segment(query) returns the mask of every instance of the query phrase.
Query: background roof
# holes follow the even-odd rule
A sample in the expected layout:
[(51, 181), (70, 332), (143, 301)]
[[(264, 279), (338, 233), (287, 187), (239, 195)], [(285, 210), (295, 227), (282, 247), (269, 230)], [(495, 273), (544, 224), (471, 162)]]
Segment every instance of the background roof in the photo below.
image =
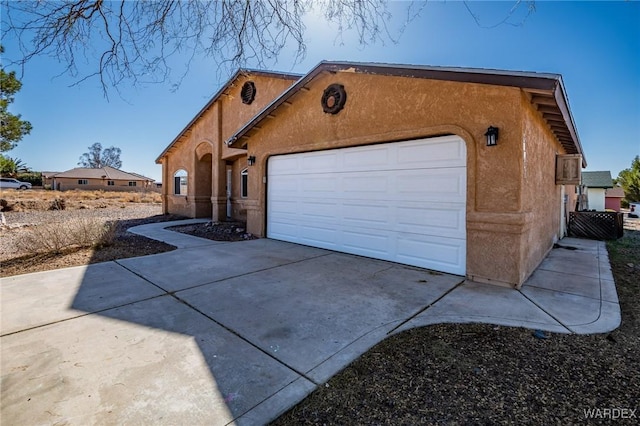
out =
[(585, 171), (586, 172), (582, 172), (582, 184), (588, 187), (595, 188), (613, 188), (613, 183), (610, 171), (593, 171), (589, 172)]
[(127, 172), (107, 166), (102, 168), (76, 168), (56, 174), (52, 177), (63, 178), (101, 179), (118, 180), (127, 180), (131, 181), (136, 180), (143, 180), (154, 181), (154, 179), (137, 174)]

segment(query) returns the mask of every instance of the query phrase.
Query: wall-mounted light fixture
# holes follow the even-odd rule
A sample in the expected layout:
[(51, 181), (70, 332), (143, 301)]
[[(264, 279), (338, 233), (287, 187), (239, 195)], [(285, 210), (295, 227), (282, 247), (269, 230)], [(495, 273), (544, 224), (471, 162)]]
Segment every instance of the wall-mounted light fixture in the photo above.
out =
[(253, 166), (255, 164), (256, 158), (255, 156), (249, 156), (248, 159), (248, 164), (249, 166)]
[(496, 146), (497, 144), (498, 136), (499, 132), (499, 128), (491, 126), (489, 126), (485, 134), (486, 138), (486, 145), (489, 146)]

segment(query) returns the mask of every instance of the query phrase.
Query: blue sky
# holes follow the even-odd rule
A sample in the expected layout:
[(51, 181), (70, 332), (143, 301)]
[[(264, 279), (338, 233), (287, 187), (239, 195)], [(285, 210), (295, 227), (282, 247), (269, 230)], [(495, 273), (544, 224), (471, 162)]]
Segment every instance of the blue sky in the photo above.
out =
[[(355, 35), (349, 34), (338, 44), (330, 27), (308, 15), (306, 19), (307, 54), (304, 60), (293, 66), (293, 51), (283, 51), (277, 63), (269, 65), (272, 70), (305, 73), (322, 60), (341, 60), (467, 67), (557, 73), (562, 75), (579, 136), (588, 160), (588, 170), (610, 170), (615, 178), (620, 170), (629, 167), (634, 156), (640, 154), (640, 2), (558, 2), (536, 1), (534, 11), (520, 26), (521, 19), (526, 13), (526, 5), (522, 5), (505, 23), (495, 26), (508, 16), (514, 2), (468, 2), (468, 6), (479, 21), (478, 25), (462, 2), (428, 2), (416, 20), (408, 26), (396, 45), (390, 41), (365, 47), (357, 46)], [(160, 180), (162, 168), (153, 161), (230, 76), (218, 74), (214, 62), (202, 59), (194, 63), (177, 91), (172, 91), (171, 83), (121, 87), (123, 98), (111, 92), (109, 100), (105, 99), (98, 81), (91, 80), (70, 88), (75, 79), (65, 75), (56, 77), (64, 67), (49, 57), (40, 57), (29, 63), (22, 79), (23, 86), (10, 110), (33, 123), (33, 130), (16, 148), (5, 154), (19, 158), (36, 171), (62, 171), (76, 167), (79, 158), (93, 142), (101, 142), (103, 147), (116, 146), (122, 149), (123, 170), (139, 173)], [(2, 40), (7, 58), (16, 54), (14, 40)], [(399, 28), (402, 16), (401, 12), (391, 24), (391, 28)], [(406, 3), (394, 3), (391, 9), (401, 11), (406, 7)], [(174, 70), (176, 79), (184, 71), (177, 66)]]

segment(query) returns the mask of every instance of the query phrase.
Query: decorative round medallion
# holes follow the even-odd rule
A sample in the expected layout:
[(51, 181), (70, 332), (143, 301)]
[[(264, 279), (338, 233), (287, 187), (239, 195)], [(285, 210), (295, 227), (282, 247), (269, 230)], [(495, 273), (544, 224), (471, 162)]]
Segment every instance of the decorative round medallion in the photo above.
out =
[(326, 88), (323, 94), (321, 101), (322, 106), (325, 113), (336, 114), (343, 109), (347, 99), (347, 95), (343, 85), (337, 84), (332, 84)]
[(251, 104), (255, 98), (256, 90), (254, 82), (250, 81), (246, 81), (248, 82), (245, 82), (241, 90), (241, 98), (243, 103), (246, 104)]

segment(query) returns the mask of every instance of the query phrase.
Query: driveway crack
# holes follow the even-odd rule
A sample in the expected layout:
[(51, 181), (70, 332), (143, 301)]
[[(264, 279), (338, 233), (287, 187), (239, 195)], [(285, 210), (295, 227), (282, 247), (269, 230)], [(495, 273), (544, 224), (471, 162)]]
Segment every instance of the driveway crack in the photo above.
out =
[(464, 283), (465, 278), (448, 290), (435, 300), (427, 305), (420, 309), (415, 313), (392, 329), (387, 332), (387, 335), (390, 335), (405, 324), (412, 320), (425, 311), (441, 300)]

